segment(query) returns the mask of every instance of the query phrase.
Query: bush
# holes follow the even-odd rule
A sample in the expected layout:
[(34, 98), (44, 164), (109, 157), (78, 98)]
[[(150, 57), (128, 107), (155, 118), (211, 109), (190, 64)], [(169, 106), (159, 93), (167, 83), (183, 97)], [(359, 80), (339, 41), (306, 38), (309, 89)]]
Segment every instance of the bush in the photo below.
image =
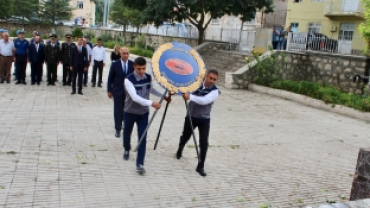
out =
[(112, 41), (113, 39), (112, 35), (110, 33), (106, 32), (104, 33), (102, 33), (100, 37), (101, 39), (102, 37), (102, 41), (105, 42)]
[(95, 32), (94, 32), (90, 30), (85, 30), (84, 32), (84, 36), (88, 36), (90, 40), (94, 38), (95, 38)]
[(370, 112), (370, 96), (355, 95), (348, 93), (343, 92), (333, 87), (328, 86), (324, 86), (314, 82), (301, 81), (283, 80), (277, 80), (272, 83), (271, 87), (288, 91), (308, 96), (317, 99), (324, 101), (326, 103), (330, 103), (334, 105), (338, 104), (353, 108), (362, 111), (366, 112)]
[(82, 29), (80, 27), (76, 27), (72, 32), (72, 36), (76, 38), (77, 37), (82, 37), (83, 35)]
[(12, 37), (17, 37), (17, 30), (13, 30), (9, 32), (9, 36)]

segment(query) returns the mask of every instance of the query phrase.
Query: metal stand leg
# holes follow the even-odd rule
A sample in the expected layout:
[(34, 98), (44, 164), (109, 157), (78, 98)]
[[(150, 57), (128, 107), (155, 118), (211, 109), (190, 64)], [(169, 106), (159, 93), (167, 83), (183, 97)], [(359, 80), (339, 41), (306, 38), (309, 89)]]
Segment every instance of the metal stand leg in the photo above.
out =
[(193, 139), (197, 155), (198, 159), (198, 162), (200, 162), (199, 152), (197, 144), (196, 137), (195, 135), (193, 126), (191, 117), (188, 104), (186, 100), (185, 99), (186, 110), (187, 108), (187, 113), (189, 120), (191, 126)]
[[(160, 135), (163, 125), (166, 115), (167, 110), (169, 105), (169, 101), (168, 103), (167, 101), (165, 109), (161, 122), (158, 134), (157, 135), (156, 141), (155, 142), (154, 149), (155, 151), (159, 140)], [(171, 94), (168, 96), (171, 97)]]

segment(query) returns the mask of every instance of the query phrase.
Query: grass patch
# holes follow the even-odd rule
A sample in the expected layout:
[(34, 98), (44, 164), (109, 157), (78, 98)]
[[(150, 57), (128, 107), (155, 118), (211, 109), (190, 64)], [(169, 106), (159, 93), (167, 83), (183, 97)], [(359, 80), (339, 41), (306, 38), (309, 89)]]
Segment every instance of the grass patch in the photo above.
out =
[[(308, 96), (315, 99), (321, 100), (328, 104), (331, 104), (332, 107), (335, 107), (335, 105), (341, 105), (349, 107), (364, 112), (370, 112), (370, 96), (356, 95), (352, 94), (343, 92), (336, 88), (329, 86), (324, 86), (314, 82), (301, 81), (283, 80), (278, 80), (271, 82), (268, 87), (285, 90), (299, 94)], [(256, 84), (264, 84), (257, 81)]]

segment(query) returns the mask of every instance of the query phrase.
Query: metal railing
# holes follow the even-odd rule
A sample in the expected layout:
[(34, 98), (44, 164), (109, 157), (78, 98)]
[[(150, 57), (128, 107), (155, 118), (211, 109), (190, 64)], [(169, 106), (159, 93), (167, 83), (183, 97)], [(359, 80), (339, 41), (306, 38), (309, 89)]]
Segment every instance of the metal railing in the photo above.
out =
[(342, 14), (351, 13), (364, 13), (364, 8), (362, 3), (358, 0), (359, 1), (341, 0), (327, 0), (326, 2), (325, 0), (324, 13), (325, 14), (339, 14), (344, 13)]
[(321, 36), (304, 33), (289, 33), (287, 43), (287, 50), (297, 52), (303, 50), (319, 51), (324, 52), (337, 53), (346, 54), (361, 55), (365, 49), (367, 45), (366, 41), (360, 36), (340, 36), (337, 38), (330, 38), (326, 36), (321, 35)]

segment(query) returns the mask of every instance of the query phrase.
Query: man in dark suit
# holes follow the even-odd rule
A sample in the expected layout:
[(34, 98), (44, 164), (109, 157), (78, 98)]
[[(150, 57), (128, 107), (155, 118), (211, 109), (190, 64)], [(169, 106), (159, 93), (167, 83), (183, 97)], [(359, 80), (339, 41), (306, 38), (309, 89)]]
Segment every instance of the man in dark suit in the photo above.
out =
[(30, 45), (28, 51), (29, 51), (28, 56), (29, 61), (31, 65), (31, 84), (34, 85), (37, 81), (37, 85), (40, 85), (43, 68), (43, 66), (45, 59), (45, 48), (44, 44), (40, 42), (40, 37), (37, 32), (34, 38), (34, 42)]
[(129, 56), (129, 50), (126, 48), (121, 48), (120, 55), (121, 53), (121, 59), (114, 62), (112, 62), (108, 78), (107, 86), (108, 96), (111, 99), (113, 96), (114, 106), (114, 113), (115, 127), (116, 131), (115, 136), (119, 138), (121, 132), (123, 120), (123, 112), (125, 97), (124, 81), (126, 76), (134, 72), (134, 61), (128, 60)]
[(83, 95), (82, 90), (83, 73), (86, 69), (87, 71), (88, 63), (88, 57), (87, 50), (83, 45), (83, 39), (82, 37), (78, 37), (77, 44), (77, 46), (73, 48), (71, 52), (70, 69), (73, 73), (72, 90), (71, 95), (76, 94), (76, 80), (78, 74), (78, 94)]
[(71, 86), (72, 78), (72, 73), (70, 70), (71, 51), (76, 45), (76, 44), (71, 41), (72, 39), (72, 37), (70, 33), (67, 33), (65, 36), (66, 40), (63, 44), (62, 42), (61, 51), (60, 61), (63, 63), (63, 86), (67, 85)]
[(45, 50), (45, 61), (47, 65), (48, 84), (47, 85), (55, 86), (55, 83), (57, 75), (57, 69), (59, 62), (60, 53), (60, 49), (56, 42), (57, 35), (54, 33), (53, 32), (50, 36), (51, 41), (46, 45)]

